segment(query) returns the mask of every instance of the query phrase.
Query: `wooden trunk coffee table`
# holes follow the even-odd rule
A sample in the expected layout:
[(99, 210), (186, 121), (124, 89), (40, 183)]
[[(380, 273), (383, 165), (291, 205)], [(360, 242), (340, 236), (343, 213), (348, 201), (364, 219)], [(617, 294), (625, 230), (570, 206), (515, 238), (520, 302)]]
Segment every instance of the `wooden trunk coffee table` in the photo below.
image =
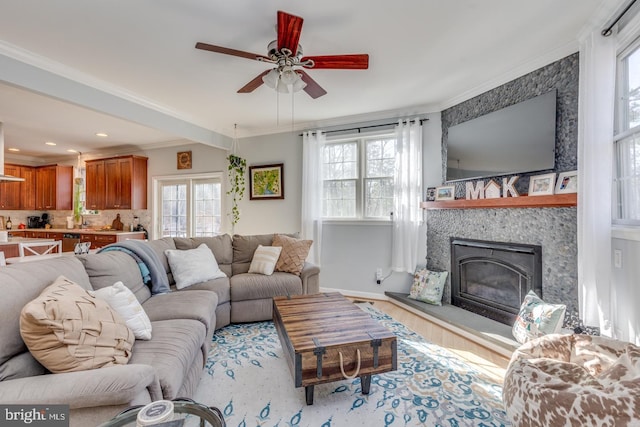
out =
[(273, 320), (296, 387), (305, 386), (306, 404), (313, 405), (314, 385), (348, 379), (360, 376), (362, 393), (367, 395), (370, 389), (371, 375), (395, 370), (397, 362), (397, 337), (339, 293), (320, 293), (322, 294), (273, 297)]

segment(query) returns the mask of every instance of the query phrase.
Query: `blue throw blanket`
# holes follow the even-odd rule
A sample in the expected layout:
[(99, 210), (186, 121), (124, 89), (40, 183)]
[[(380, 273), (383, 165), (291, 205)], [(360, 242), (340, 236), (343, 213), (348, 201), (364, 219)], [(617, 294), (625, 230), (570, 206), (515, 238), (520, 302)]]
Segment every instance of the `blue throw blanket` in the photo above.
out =
[(127, 241), (110, 244), (100, 249), (97, 253), (109, 251), (120, 251), (126, 253), (134, 258), (140, 269), (145, 284), (150, 287), (152, 295), (171, 292), (166, 272), (162, 263), (155, 252), (149, 247), (147, 243), (141, 240), (127, 240)]

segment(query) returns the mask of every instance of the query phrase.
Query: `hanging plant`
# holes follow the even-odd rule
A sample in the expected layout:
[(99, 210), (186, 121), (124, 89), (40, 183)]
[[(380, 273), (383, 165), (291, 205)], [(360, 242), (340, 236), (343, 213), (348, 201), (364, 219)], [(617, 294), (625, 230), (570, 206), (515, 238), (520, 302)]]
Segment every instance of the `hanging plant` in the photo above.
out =
[(240, 212), (238, 206), (238, 202), (243, 198), (245, 189), (246, 160), (234, 154), (230, 154), (227, 158), (229, 163), (228, 168), (228, 176), (230, 187), (227, 194), (232, 196), (231, 221), (233, 227), (239, 222), (240, 216)]
[(84, 191), (84, 181), (82, 177), (78, 177), (74, 179), (74, 186), (73, 209), (74, 224), (81, 224), (82, 220), (83, 203), (82, 202), (82, 194)]

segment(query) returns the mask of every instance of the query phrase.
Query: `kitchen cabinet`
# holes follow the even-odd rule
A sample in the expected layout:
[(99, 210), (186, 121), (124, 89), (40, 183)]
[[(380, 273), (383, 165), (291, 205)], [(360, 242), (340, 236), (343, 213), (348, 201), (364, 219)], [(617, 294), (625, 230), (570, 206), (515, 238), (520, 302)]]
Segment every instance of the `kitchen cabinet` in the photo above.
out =
[(73, 166), (59, 165), (49, 165), (36, 168), (36, 210), (71, 210), (73, 206)]
[(105, 164), (104, 160), (98, 160), (94, 161), (86, 161), (86, 188), (85, 207), (89, 210), (100, 210), (105, 208), (105, 191), (106, 187), (105, 182)]
[[(0, 183), (0, 209), (7, 210), (15, 210), (20, 209), (20, 183), (18, 182), (5, 181)], [(5, 174), (19, 177), (19, 166), (6, 164), (4, 166)]]
[(29, 166), (25, 166), (10, 164), (5, 164), (5, 174), (23, 178), (26, 180), (22, 182), (0, 182), (0, 209), (5, 210), (31, 210), (35, 209), (35, 168)]
[(92, 160), (86, 162), (87, 194), (86, 192), (87, 209), (147, 209), (147, 158), (140, 156), (120, 156), (120, 157)]
[(91, 242), (91, 249), (96, 249), (101, 248), (109, 244), (133, 239), (138, 240), (144, 240), (144, 231), (139, 233), (116, 234), (110, 233), (104, 233), (82, 234), (80, 236), (80, 242)]

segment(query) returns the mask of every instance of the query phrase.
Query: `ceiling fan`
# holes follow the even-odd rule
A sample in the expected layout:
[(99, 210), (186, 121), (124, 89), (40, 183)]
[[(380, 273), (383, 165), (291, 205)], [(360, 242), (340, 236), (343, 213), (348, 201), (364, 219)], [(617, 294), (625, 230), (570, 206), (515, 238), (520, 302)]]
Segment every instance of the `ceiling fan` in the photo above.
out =
[(264, 83), (280, 92), (289, 93), (289, 86), (294, 91), (303, 89), (310, 96), (315, 99), (328, 93), (303, 70), (306, 69), (368, 69), (369, 54), (328, 55), (320, 56), (304, 56), (302, 47), (298, 44), (302, 30), (303, 18), (278, 10), (277, 17), (277, 39), (268, 44), (268, 51), (267, 56), (199, 42), (194, 46), (199, 49), (275, 64), (275, 68), (265, 71), (238, 90), (238, 93), (250, 93)]

